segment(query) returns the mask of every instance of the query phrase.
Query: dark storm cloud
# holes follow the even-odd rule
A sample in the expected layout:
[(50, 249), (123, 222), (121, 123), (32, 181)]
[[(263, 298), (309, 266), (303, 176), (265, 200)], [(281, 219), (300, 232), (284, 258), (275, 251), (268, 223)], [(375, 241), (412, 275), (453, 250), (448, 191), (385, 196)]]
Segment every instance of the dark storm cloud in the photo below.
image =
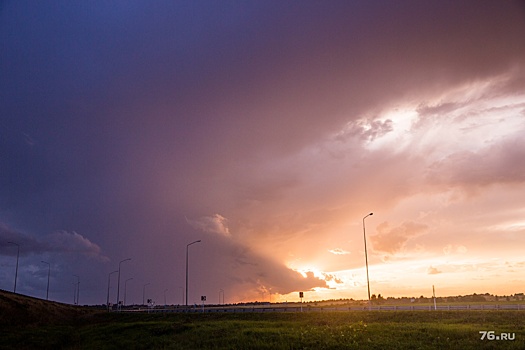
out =
[[(103, 255), (100, 247), (79, 234), (75, 232), (57, 231), (42, 237), (29, 236), (9, 228), (6, 224), (0, 223), (0, 247), (6, 247), (11, 244), (6, 242), (14, 242), (20, 246), (20, 255), (23, 256), (33, 254), (56, 253), (64, 253), (79, 254), (94, 259), (107, 262), (108, 258)], [(7, 254), (7, 250), (4, 248), (2, 254)], [(14, 251), (10, 251), (12, 256)]]
[[(204, 233), (203, 243), (211, 248), (201, 248), (207, 250), (208, 261), (212, 262), (214, 275), (221, 276), (222, 281), (229, 280), (230, 288), (235, 287), (244, 298), (248, 298), (255, 292), (268, 292), (285, 294), (300, 290), (311, 290), (316, 287), (327, 287), (326, 281), (317, 277), (310, 272), (304, 276), (300, 273), (289, 268), (279, 261), (279, 257), (274, 257), (262, 255), (248, 245), (233, 237), (239, 236), (238, 232), (232, 232), (231, 236), (227, 236), (223, 233), (227, 227), (221, 225), (221, 230), (210, 229), (209, 220), (200, 220), (208, 225), (199, 225), (198, 229)], [(219, 221), (224, 222), (225, 218), (221, 217)], [(190, 222), (193, 227), (196, 222)]]
[[(350, 194), (357, 198), (371, 197), (386, 203), (385, 194), (401, 195), (397, 188), (374, 189), (372, 184), (357, 186), (366, 177), (375, 185), (383, 183), (381, 172), (409, 183), (399, 164), (417, 166), (417, 157), (363, 151), (364, 144), (392, 133), (395, 122), (374, 117), (404, 96), (423, 95), (420, 114), (443, 113), (454, 105), (425, 104), (425, 99), (456, 85), (523, 70), (525, 20), (520, 2), (424, 2), (416, 1), (328, 2), (292, 1), (218, 2), (212, 1), (40, 2), (5, 1), (0, 9), (0, 82), (0, 221), (31, 234), (21, 237), (38, 252), (52, 251), (51, 246), (111, 257), (112, 262), (133, 255), (137, 281), (172, 276), (164, 261), (180, 264), (180, 251), (172, 258), (174, 247), (185, 247), (197, 230), (243, 238), (243, 246), (272, 232), (275, 241), (285, 242), (321, 219), (314, 213), (336, 211), (345, 205), (329, 201)], [(249, 290), (263, 286), (281, 292), (325, 286), (324, 281), (295, 272), (253, 250), (247, 258), (233, 253), (225, 242), (206, 262), (231, 253), (233, 261), (238, 261), (237, 274), (228, 276), (233, 290), (240, 283)], [(329, 161), (300, 154), (339, 134), (342, 147), (325, 151), (336, 155)], [(517, 78), (501, 86), (501, 94), (523, 85)], [(209, 289), (226, 281), (205, 272)], [(383, 164), (383, 171), (366, 171), (369, 160)], [(3, 227), (2, 233), (6, 238), (15, 231)], [(105, 284), (105, 272), (93, 284)], [(504, 158), (507, 165), (519, 151)], [(110, 273), (115, 266), (104, 265)]]

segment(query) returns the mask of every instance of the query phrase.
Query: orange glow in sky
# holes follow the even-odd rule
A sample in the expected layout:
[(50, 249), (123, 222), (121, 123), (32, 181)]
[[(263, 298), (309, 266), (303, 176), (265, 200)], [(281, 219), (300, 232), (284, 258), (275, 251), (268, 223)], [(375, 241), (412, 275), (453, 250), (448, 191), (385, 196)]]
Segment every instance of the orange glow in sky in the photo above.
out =
[[(522, 1), (253, 1), (142, 1), (124, 2), (56, 0), (52, 6), (44, 2), (2, 1), (0, 13), (0, 78), (0, 288), (11, 291), (15, 285), (19, 293), (45, 298), (49, 263), (51, 300), (71, 302), (72, 284), (80, 282), (80, 303), (101, 304), (121, 298), (122, 282), (128, 279), (127, 302), (142, 303), (144, 284), (151, 299), (172, 304), (185, 303), (200, 303), (202, 295), (210, 303), (218, 303), (220, 290), (226, 303), (260, 300), (295, 301), (302, 290), (305, 300), (367, 298), (363, 218), (373, 211), (365, 220), (371, 294), (386, 296), (430, 296), (434, 284), (438, 296), (478, 293), (505, 295), (524, 292), (525, 199), (525, 7)], [(110, 275), (124, 259), (119, 280)]]

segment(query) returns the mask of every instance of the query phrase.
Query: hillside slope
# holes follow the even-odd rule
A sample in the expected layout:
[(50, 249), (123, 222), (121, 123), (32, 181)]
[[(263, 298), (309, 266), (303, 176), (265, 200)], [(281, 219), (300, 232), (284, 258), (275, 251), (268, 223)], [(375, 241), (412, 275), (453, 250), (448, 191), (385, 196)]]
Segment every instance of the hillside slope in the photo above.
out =
[(83, 307), (53, 302), (13, 293), (8, 291), (0, 290), (0, 327), (6, 327), (51, 324), (71, 323), (79, 320), (79, 318), (95, 313), (96, 311)]

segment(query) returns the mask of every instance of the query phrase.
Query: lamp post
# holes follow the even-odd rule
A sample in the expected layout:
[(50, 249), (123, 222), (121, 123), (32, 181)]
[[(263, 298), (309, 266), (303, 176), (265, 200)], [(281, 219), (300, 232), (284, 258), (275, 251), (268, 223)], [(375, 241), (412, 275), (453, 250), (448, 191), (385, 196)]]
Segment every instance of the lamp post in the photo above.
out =
[(186, 306), (188, 306), (188, 251), (189, 246), (194, 244), (196, 243), (200, 243), (201, 241), (202, 240), (198, 240), (187, 244), (186, 255)]
[(221, 293), (223, 298), (222, 299), (223, 300), (222, 304), (224, 304), (224, 291), (225, 290), (221, 289), (219, 291), (219, 304), (221, 304), (221, 295)]
[(77, 281), (74, 293), (74, 305), (78, 305), (79, 286), (80, 282), (79, 281), (79, 276), (74, 274), (73, 276), (77, 277)]
[(127, 282), (131, 280), (133, 280), (133, 278), (129, 278), (125, 280), (124, 296), (124, 306), (126, 306), (126, 300), (127, 286)]
[(107, 302), (108, 312), (109, 310), (109, 299), (110, 283), (110, 279), (111, 275), (118, 272), (118, 270), (116, 270), (114, 271), (110, 273), (109, 273), (108, 277), (108, 281), (107, 296)]
[(364, 243), (365, 253), (365, 259), (366, 267), (367, 281), (368, 293), (368, 297), (369, 311), (371, 307), (370, 287), (369, 280), (368, 264), (367, 251), (366, 238), (365, 223), (365, 219), (369, 216), (373, 215), (372, 211), (371, 213), (362, 218), (363, 224)]
[(146, 305), (145, 302), (145, 287), (148, 285), (150, 285), (150, 283), (147, 283), (143, 285), (143, 303), (141, 304)]
[(127, 258), (119, 262), (118, 278), (117, 295), (117, 308), (119, 304), (119, 293), (120, 281), (120, 277), (121, 263), (127, 261), (131, 260), (131, 258)]
[(12, 244), (17, 246), (17, 259), (15, 273), (14, 289), (14, 293), (16, 293), (17, 277), (18, 271), (19, 253), (19, 249), (20, 245), (16, 243), (9, 241), (8, 244)]
[(164, 306), (166, 309), (166, 303), (167, 305), (166, 300), (166, 293), (168, 290), (169, 289), (165, 289), (164, 292)]
[(48, 300), (49, 288), (50, 271), (50, 263), (45, 261), (40, 261), (43, 263), (47, 264), (48, 266), (48, 272), (47, 285), (46, 296), (46, 300)]

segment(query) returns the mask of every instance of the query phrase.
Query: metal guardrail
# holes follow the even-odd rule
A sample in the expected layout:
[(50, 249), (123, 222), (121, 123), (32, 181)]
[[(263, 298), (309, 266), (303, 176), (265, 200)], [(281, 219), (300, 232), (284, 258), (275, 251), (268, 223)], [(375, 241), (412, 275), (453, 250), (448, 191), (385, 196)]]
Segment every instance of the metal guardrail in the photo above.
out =
[(162, 308), (148, 308), (121, 310), (123, 312), (137, 312), (160, 313), (255, 313), (278, 312), (331, 312), (336, 311), (340, 312), (349, 311), (439, 311), (470, 310), (525, 310), (525, 305), (517, 304), (473, 304), (471, 305), (468, 304), (464, 305), (437, 305), (435, 308), (434, 305), (392, 305), (374, 306), (370, 307), (366, 306), (334, 307), (275, 307), (205, 307), (200, 306), (196, 307)]

